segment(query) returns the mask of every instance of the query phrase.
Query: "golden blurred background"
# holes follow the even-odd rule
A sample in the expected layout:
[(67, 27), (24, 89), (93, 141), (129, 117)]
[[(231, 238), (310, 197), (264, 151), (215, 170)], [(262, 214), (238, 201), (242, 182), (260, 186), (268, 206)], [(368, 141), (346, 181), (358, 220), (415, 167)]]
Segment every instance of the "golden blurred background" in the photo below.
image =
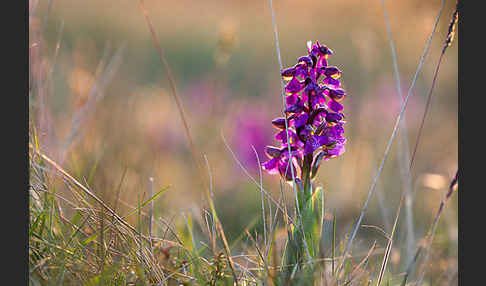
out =
[[(171, 94), (169, 83), (138, 1), (131, 0), (31, 1), (30, 36), (30, 77), (40, 79), (36, 93), (30, 97), (30, 118), (38, 132), (41, 149), (63, 165), (67, 171), (86, 182), (98, 194), (112, 204), (121, 180), (120, 212), (126, 212), (137, 203), (137, 195), (148, 192), (150, 176), (154, 178), (155, 191), (171, 186), (155, 203), (155, 217), (170, 218), (185, 213), (199, 214), (205, 205), (203, 189), (197, 176), (182, 122)], [(167, 1), (145, 0), (145, 5), (173, 73), (198, 153), (207, 156), (213, 180), (216, 208), (230, 240), (234, 239), (254, 220), (260, 216), (260, 194), (257, 186), (245, 175), (223, 143), (222, 134), (250, 174), (258, 181), (259, 171), (252, 144), (257, 151), (261, 161), (266, 160), (263, 150), (264, 145), (276, 145), (270, 120), (281, 115), (282, 105), (279, 71), (269, 1)], [(343, 102), (347, 121), (345, 132), (348, 142), (343, 156), (323, 163), (316, 181), (324, 186), (327, 198), (326, 209), (337, 216), (338, 231), (342, 236), (358, 217), (382, 158), (401, 105), (395, 82), (392, 57), (381, 1), (276, 1), (274, 5), (283, 67), (294, 65), (298, 57), (306, 54), (306, 41), (318, 41), (335, 51), (328, 63), (342, 69), (344, 86), (349, 95)], [(412, 173), (414, 229), (416, 241), (424, 236), (458, 167), (458, 105), (457, 43), (453, 43), (444, 56)], [(442, 1), (385, 1), (398, 59), (402, 93), (406, 95), (432, 29)], [(413, 148), (433, 75), (456, 1), (446, 1), (431, 47), (410, 98), (405, 116), (409, 149)], [(402, 148), (397, 138), (363, 222), (389, 230), (399, 201), (403, 181), (400, 169)], [(443, 267), (457, 267), (457, 198), (453, 196), (442, 217), (436, 240), (438, 255), (448, 262)], [(276, 198), (280, 196), (279, 177), (263, 173), (263, 186)], [(378, 236), (376, 231), (364, 228), (358, 232), (358, 243), (367, 245)], [(405, 219), (399, 225), (398, 245), (405, 240)], [(293, 196), (289, 186), (284, 186), (286, 204), (293, 205)], [(260, 221), (253, 227), (262, 228)]]

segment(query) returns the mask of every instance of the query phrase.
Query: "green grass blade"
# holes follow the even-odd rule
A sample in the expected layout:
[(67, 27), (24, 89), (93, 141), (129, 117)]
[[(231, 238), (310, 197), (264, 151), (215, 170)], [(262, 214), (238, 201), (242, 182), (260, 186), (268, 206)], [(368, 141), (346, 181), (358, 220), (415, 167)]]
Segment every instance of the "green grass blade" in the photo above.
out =
[(121, 218), (125, 219), (133, 214), (148, 204), (156, 198), (162, 194), (170, 188), (170, 185), (164, 188), (160, 191), (154, 195), (146, 201), (138, 206), (138, 207), (134, 209), (125, 216)]

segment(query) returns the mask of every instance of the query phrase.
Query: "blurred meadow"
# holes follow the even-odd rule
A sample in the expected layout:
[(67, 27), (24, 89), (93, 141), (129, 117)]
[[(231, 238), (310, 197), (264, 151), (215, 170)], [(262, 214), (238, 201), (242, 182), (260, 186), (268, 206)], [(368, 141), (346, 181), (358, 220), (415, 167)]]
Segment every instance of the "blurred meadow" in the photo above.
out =
[[(29, 62), (31, 90), (29, 97), (30, 136), (35, 132), (40, 150), (110, 206), (117, 204), (117, 213), (127, 215), (142, 197), (148, 199), (153, 177), (153, 193), (169, 186), (168, 190), (153, 200), (154, 235), (162, 237), (167, 230), (162, 221), (184, 228), (189, 217), (205, 226), (203, 215), (207, 201), (168, 79), (139, 2), (126, 0), (44, 1), (30, 0), (29, 5)], [(269, 1), (167, 1), (145, 0), (145, 6), (172, 72), (197, 152), (206, 172), (205, 156), (212, 180), (213, 201), (233, 254), (243, 253), (250, 242), (245, 233), (264, 233), (259, 188), (245, 173), (233, 157), (222, 137), (252, 177), (259, 182), (260, 170), (253, 145), (261, 162), (265, 161), (264, 146), (277, 144), (271, 120), (282, 115), (281, 85)], [(315, 181), (324, 188), (325, 203), (324, 228), (335, 218), (337, 241), (343, 241), (359, 216), (383, 156), (402, 103), (397, 91), (390, 45), (381, 1), (277, 1), (273, 2), (283, 67), (290, 67), (307, 51), (306, 41), (318, 41), (335, 51), (328, 64), (338, 66), (342, 72), (342, 83), (349, 96), (343, 102), (346, 119), (346, 153), (323, 163)], [(426, 234), (458, 168), (458, 72), (457, 42), (452, 43), (443, 58), (411, 174), (412, 202), (401, 212), (388, 268), (395, 275), (405, 272), (410, 258)], [(456, 2), (446, 1), (430, 49), (409, 100), (404, 119), (407, 128), (395, 140), (353, 246), (354, 252), (367, 252), (375, 240), (379, 247), (386, 248), (387, 240), (378, 228), (391, 232), (402, 189), (407, 183), (403, 167), (404, 150), (412, 152), (437, 64)], [(441, 4), (440, 0), (385, 1), (399, 69), (402, 97), (406, 96)], [(452, 196), (442, 214), (432, 246), (427, 274), (429, 285), (457, 285), (458, 219), (457, 196)], [(276, 199), (281, 195), (280, 177), (262, 172), (263, 187)], [(70, 198), (70, 192), (58, 175), (47, 184), (64, 198)], [(285, 203), (290, 210), (294, 202), (291, 186), (282, 184)], [(58, 204), (67, 218), (76, 212), (61, 200)], [(413, 248), (407, 247), (407, 227), (413, 227)], [(196, 244), (203, 240), (203, 228), (194, 233)], [(126, 221), (135, 226), (138, 220), (134, 214)], [(287, 234), (283, 229), (275, 235), (285, 240)]]

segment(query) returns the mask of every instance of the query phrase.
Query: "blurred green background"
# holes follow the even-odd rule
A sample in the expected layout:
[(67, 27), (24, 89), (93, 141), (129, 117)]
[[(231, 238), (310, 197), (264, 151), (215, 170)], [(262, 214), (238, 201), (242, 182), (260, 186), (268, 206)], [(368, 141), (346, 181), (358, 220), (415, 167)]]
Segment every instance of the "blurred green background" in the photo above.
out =
[[(38, 132), (42, 150), (58, 161), (70, 173), (85, 180), (94, 191), (110, 203), (114, 202), (116, 189), (122, 179), (120, 213), (127, 212), (137, 201), (137, 195), (149, 191), (149, 176), (154, 178), (156, 191), (169, 184), (172, 188), (155, 202), (155, 216), (169, 219), (182, 213), (200, 214), (204, 204), (204, 194), (193, 163), (181, 120), (172, 97), (166, 71), (161, 62), (138, 1), (110, 0), (52, 1), (30, 1), (30, 9), (35, 8), (30, 25), (30, 74), (43, 82), (30, 97), (30, 117)], [(223, 143), (221, 133), (253, 177), (258, 179), (259, 171), (251, 144), (257, 149), (261, 161), (266, 160), (262, 147), (276, 144), (270, 121), (282, 113), (279, 72), (270, 10), (268, 1), (164, 1), (146, 0), (145, 5), (172, 70), (198, 152), (207, 156), (213, 179), (216, 207), (231, 242), (254, 221), (257, 229), (262, 228), (259, 190), (238, 166)], [(318, 41), (335, 51), (328, 63), (342, 69), (344, 87), (349, 95), (343, 102), (347, 123), (345, 131), (348, 141), (344, 155), (323, 164), (316, 179), (326, 190), (328, 216), (335, 212), (341, 237), (358, 217), (382, 158), (400, 108), (394, 76), (392, 57), (381, 1), (274, 1), (283, 67), (294, 65), (298, 57), (306, 54), (306, 41)], [(444, 56), (412, 173), (414, 231), (416, 242), (424, 236), (458, 167), (458, 103), (457, 45), (455, 41)], [(406, 95), (432, 29), (441, 1), (385, 1), (397, 54), (403, 96)], [(410, 153), (414, 146), (427, 95), (455, 5), (455, 1), (446, 1), (430, 50), (409, 101), (406, 113), (407, 137)], [(399, 159), (404, 150), (396, 139), (363, 223), (390, 231), (403, 183)], [(457, 199), (454, 195), (442, 216), (432, 253), (441, 258), (434, 271), (457, 270)], [(375, 238), (383, 246), (385, 241), (375, 229), (363, 228), (358, 233), (358, 243), (368, 247)], [(279, 177), (263, 174), (264, 187), (276, 198), (280, 196)], [(402, 211), (397, 246), (405, 241), (405, 215)], [(90, 97), (92, 86), (103, 82), (107, 70), (114, 75)], [(284, 186), (285, 202), (290, 206), (294, 203), (291, 188)], [(72, 119), (83, 113), (78, 130)], [(396, 264), (401, 260), (397, 252), (391, 259)], [(111, 60), (119, 51), (120, 61)]]

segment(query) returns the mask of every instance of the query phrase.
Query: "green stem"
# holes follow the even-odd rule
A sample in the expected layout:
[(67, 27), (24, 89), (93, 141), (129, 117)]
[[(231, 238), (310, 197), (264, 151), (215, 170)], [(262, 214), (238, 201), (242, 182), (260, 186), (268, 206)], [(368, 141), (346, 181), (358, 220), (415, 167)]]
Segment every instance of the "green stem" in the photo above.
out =
[(310, 178), (311, 166), (313, 157), (312, 154), (309, 154), (304, 157), (303, 167), (302, 178), (304, 182), (304, 203), (310, 198), (312, 194), (311, 185), (311, 176)]
[[(311, 234), (309, 230), (309, 212), (306, 207), (308, 201), (312, 196), (311, 171), (311, 167), (313, 158), (312, 154), (304, 156), (301, 175), (303, 186), (303, 190), (299, 188), (298, 194), (301, 219), (296, 220), (299, 224), (294, 229), (289, 237), (289, 240), (285, 250), (285, 265), (300, 265), (297, 271), (301, 271), (302, 264), (305, 260), (306, 247), (304, 246), (309, 244), (310, 240), (304, 241)], [(294, 268), (290, 267), (282, 273), (283, 281), (289, 281)], [(315, 250), (313, 250), (311, 256), (314, 255)], [(301, 231), (298, 230), (300, 227)]]
[[(311, 171), (311, 167), (313, 156), (310, 154), (304, 157), (302, 177), (304, 186), (304, 189), (302, 193), (301, 207), (302, 213), (302, 220), (304, 231), (307, 237), (309, 235), (308, 230), (308, 225), (309, 215), (307, 210), (307, 205), (312, 196), (312, 190), (311, 177), (310, 175)], [(305, 245), (302, 241), (300, 245)], [(304, 237), (301, 238), (304, 239)]]

